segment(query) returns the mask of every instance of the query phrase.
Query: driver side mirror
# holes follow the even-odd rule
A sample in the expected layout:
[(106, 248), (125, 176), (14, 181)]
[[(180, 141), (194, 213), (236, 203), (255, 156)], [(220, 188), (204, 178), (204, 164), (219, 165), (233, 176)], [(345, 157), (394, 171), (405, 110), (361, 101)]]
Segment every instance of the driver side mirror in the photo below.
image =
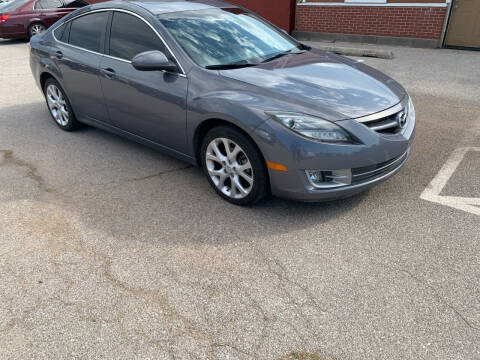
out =
[(132, 60), (132, 66), (136, 69), (140, 71), (160, 71), (175, 72), (177, 69), (177, 65), (171, 62), (162, 51), (154, 50), (152, 51), (147, 51), (136, 55)]

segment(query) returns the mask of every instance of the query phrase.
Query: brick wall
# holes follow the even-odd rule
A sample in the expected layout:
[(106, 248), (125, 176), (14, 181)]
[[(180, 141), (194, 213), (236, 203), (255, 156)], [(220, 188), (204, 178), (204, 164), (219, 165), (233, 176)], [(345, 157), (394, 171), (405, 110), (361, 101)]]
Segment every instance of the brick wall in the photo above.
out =
[(440, 39), (446, 14), (446, 7), (419, 7), (397, 6), (393, 7), (383, 6), (306, 6), (298, 5), (296, 12), (296, 30), (301, 31), (369, 35), (434, 39)]
[(296, 0), (227, 0), (230, 2), (246, 8), (256, 13), (270, 21), (279, 27), (289, 32), (293, 30), (295, 15), (294, 17)]

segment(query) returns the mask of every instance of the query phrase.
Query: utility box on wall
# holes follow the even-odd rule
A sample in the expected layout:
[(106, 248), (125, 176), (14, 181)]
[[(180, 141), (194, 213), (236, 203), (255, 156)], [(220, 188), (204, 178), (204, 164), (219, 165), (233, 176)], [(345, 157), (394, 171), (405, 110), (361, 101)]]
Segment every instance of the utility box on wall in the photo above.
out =
[(291, 33), (293, 30), (295, 19), (296, 0), (226, 0), (232, 3), (248, 9), (258, 14), (271, 22), (280, 28), (285, 30)]

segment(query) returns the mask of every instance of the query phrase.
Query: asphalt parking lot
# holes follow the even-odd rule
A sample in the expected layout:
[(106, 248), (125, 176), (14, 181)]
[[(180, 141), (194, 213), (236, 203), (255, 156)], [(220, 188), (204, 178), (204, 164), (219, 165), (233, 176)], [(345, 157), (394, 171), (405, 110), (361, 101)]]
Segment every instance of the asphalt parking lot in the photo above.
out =
[(89, 127), (73, 133), (62, 132), (50, 118), (42, 96), (30, 73), (27, 42), (0, 40), (0, 359), (306, 359), (480, 359), (480, 144), (480, 52), (394, 48), (395, 60), (360, 59), (390, 74), (408, 89), (416, 106), (418, 125), (413, 155), (399, 174), (372, 190), (354, 198), (329, 203), (307, 204), (272, 198), (250, 209), (232, 206), (215, 195), (200, 170), (145, 147)]

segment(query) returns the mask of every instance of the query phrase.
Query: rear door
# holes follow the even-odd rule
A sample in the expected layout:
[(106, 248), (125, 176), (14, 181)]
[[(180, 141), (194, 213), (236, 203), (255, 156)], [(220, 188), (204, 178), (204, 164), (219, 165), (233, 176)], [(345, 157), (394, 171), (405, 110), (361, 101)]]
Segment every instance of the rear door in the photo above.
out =
[(98, 11), (88, 13), (75, 18), (61, 27), (54, 30), (54, 35), (57, 40), (57, 46), (53, 55), (63, 77), (62, 85), (67, 93), (76, 115), (81, 119), (108, 122), (108, 117), (102, 94), (99, 73), (99, 66), (103, 56), (105, 34), (110, 11)]
[(101, 83), (110, 118), (113, 125), (128, 132), (181, 152), (186, 152), (186, 112), (187, 78), (178, 67), (178, 73), (169, 73), (162, 71), (138, 71), (132, 66), (131, 61), (134, 56), (142, 52), (150, 50), (162, 50), (172, 62), (176, 61), (158, 34), (145, 19), (128, 12), (114, 11), (111, 26), (107, 55), (102, 59), (100, 67), (102, 72)]

